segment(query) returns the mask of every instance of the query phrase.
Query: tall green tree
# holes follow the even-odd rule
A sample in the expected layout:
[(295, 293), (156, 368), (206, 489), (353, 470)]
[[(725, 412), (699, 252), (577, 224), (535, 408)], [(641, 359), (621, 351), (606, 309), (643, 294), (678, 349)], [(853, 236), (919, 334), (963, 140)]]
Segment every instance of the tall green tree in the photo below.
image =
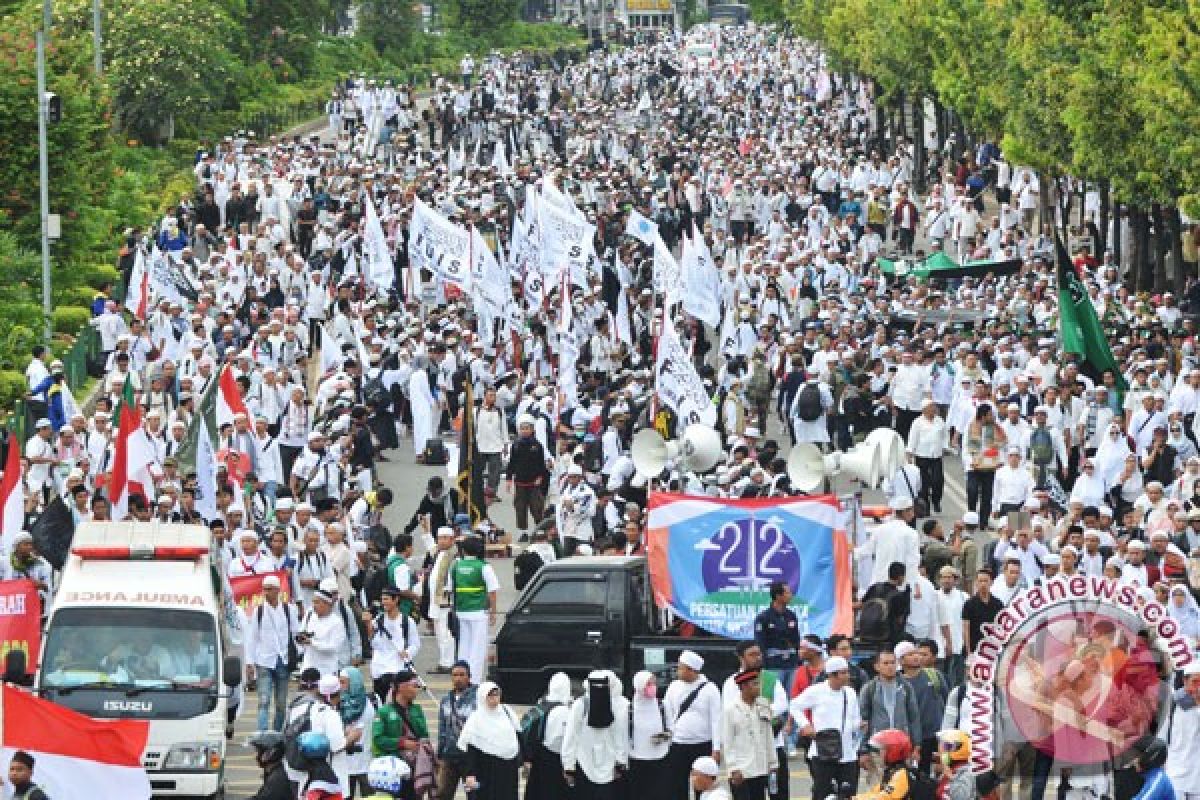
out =
[(446, 0), (445, 5), (451, 25), (469, 36), (486, 41), (497, 41), (497, 35), (508, 29), (518, 20), (521, 7), (521, 0)]
[(368, 40), (380, 54), (385, 54), (409, 47), (421, 27), (421, 19), (418, 6), (404, 0), (362, 0), (358, 7), (359, 18), (358, 35)]

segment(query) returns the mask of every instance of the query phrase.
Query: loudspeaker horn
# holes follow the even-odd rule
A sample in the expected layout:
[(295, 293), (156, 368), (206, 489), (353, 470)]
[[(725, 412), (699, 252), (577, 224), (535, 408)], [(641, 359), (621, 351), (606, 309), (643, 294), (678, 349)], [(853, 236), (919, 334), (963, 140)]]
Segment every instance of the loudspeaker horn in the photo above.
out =
[(817, 447), (810, 443), (800, 443), (792, 447), (787, 464), (788, 474), (794, 489), (804, 492), (811, 492), (819, 488), (829, 472), (825, 457)]
[(879, 449), (873, 445), (861, 444), (842, 454), (839, 461), (840, 470), (853, 476), (866, 486), (874, 489), (880, 480), (880, 466)]
[(686, 470), (698, 473), (704, 473), (710, 470), (716, 465), (722, 454), (722, 444), (720, 434), (711, 427), (698, 424), (691, 424), (685, 429), (680, 448)]
[(649, 478), (657, 477), (663, 470), (668, 462), (678, 456), (678, 445), (673, 442), (667, 442), (655, 429), (647, 428), (638, 432), (633, 439), (631, 449), (631, 455), (637, 471)]
[(878, 451), (879, 466), (881, 477), (890, 478), (900, 466), (906, 463), (906, 452), (904, 440), (895, 430), (884, 428), (880, 428), (871, 432), (866, 438), (864, 444), (874, 446)]

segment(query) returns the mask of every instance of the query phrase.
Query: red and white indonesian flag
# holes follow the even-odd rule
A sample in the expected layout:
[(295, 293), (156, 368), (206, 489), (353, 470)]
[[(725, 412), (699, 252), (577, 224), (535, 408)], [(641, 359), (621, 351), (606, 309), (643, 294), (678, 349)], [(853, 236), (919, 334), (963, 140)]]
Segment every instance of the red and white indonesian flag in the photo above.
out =
[(21, 455), (21, 443), (14, 434), (10, 434), (7, 458), (0, 482), (0, 556), (11, 551), (12, 538), (23, 529), (25, 509), (25, 486), (22, 478)]
[(24, 750), (35, 758), (34, 781), (52, 798), (94, 797), (127, 800), (148, 800), (151, 796), (150, 782), (141, 761), (149, 733), (149, 722), (141, 720), (96, 720), (4, 684), (0, 702), (0, 767), (6, 771), (15, 751)]
[(239, 413), (246, 414), (247, 409), (241, 395), (240, 389), (231, 368), (227, 365), (222, 368), (219, 378), (215, 406), (215, 415), (218, 429), (227, 424), (233, 424), (235, 415)]
[(142, 424), (142, 418), (139, 408), (130, 401), (122, 403), (115, 445), (109, 490), (109, 495), (112, 506), (112, 519), (121, 521), (128, 515), (128, 499), (133, 494), (146, 494), (145, 486), (152, 486), (153, 479), (149, 471), (149, 466), (155, 462), (155, 450)]

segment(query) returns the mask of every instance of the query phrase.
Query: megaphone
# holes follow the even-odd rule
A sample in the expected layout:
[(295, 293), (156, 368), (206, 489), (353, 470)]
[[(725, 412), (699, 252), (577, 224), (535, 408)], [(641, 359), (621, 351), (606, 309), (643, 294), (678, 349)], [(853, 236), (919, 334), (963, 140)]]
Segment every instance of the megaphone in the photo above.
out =
[(651, 428), (645, 428), (637, 433), (633, 438), (631, 449), (631, 456), (638, 472), (649, 478), (657, 477), (663, 470), (668, 462), (676, 458), (679, 451), (678, 445), (674, 442), (668, 442), (655, 430)]
[(788, 475), (791, 481), (793, 489), (807, 493), (815, 490), (820, 486), (830, 471), (825, 458), (818, 447), (810, 443), (799, 443), (793, 446), (788, 458), (787, 467)]
[(849, 451), (841, 454), (839, 461), (840, 471), (848, 473), (870, 488), (875, 488), (881, 478), (880, 467), (879, 449), (873, 445), (859, 444)]
[(886, 428), (878, 428), (867, 435), (864, 444), (874, 446), (878, 452), (879, 466), (881, 477), (891, 477), (907, 460), (904, 439), (896, 431)]
[(698, 424), (691, 424), (685, 429), (683, 438), (681, 442), (681, 450), (685, 468), (690, 471), (701, 473), (707, 472), (715, 466), (722, 454), (722, 444), (720, 434), (711, 427)]

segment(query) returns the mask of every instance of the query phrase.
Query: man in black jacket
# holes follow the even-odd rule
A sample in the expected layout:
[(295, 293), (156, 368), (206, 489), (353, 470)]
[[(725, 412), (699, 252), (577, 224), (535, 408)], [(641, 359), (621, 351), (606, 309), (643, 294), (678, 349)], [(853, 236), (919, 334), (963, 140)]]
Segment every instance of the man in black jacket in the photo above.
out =
[(511, 447), (506, 473), (508, 492), (513, 493), (519, 541), (527, 541), (531, 514), (534, 526), (541, 521), (545, 507), (545, 493), (549, 478), (547, 462), (548, 458), (544, 447), (534, 434), (535, 421), (532, 416), (522, 415), (518, 420), (518, 437)]

